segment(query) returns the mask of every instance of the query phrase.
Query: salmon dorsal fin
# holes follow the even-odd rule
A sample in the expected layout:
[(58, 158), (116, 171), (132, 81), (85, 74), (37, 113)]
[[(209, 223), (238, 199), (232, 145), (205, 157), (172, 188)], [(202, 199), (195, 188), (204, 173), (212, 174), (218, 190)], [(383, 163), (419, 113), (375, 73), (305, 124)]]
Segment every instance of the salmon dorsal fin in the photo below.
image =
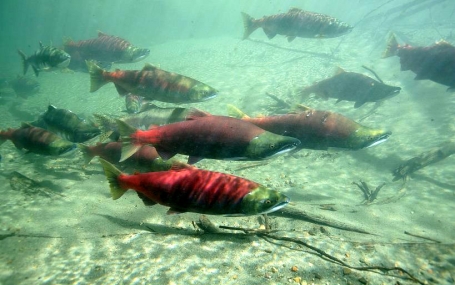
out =
[(158, 67), (149, 63), (145, 63), (144, 67), (143, 67), (142, 71), (152, 71), (160, 68), (158, 68)]
[(443, 46), (452, 46), (451, 44), (443, 39), (442, 39), (438, 41), (437, 40), (436, 45)]
[(26, 122), (22, 122), (20, 128), (29, 128), (34, 126), (32, 125), (31, 124)]
[(195, 108), (193, 110), (192, 108), (186, 117), (186, 120), (194, 120), (198, 118), (204, 117), (211, 116), (211, 114), (205, 112)]
[(98, 37), (109, 36), (107, 34), (99, 30), (98, 31)]
[(51, 111), (53, 111), (57, 109), (54, 105), (50, 104), (48, 105), (48, 109), (49, 113)]
[(44, 47), (43, 43), (40, 41), (39, 40), (39, 45), (42, 50)]
[(335, 75), (338, 75), (346, 72), (344, 69), (338, 66), (337, 66), (335, 70)]
[(294, 13), (303, 12), (303, 10), (299, 8), (295, 7), (291, 7), (293, 8), (290, 8), (288, 12), (290, 13)]

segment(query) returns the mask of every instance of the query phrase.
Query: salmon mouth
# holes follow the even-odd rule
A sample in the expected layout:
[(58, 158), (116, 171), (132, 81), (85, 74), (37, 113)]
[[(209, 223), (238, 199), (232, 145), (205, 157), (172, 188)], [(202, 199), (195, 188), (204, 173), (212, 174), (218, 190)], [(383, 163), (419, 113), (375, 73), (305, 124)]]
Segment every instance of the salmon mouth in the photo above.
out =
[(58, 66), (59, 67), (64, 68), (62, 67), (67, 67), (69, 65), (71, 58), (70, 56), (68, 57), (59, 63)]
[(384, 134), (375, 139), (374, 141), (369, 144), (363, 147), (365, 148), (369, 148), (380, 144), (386, 141), (390, 137), (391, 133), (392, 132), (388, 132)]
[(274, 212), (284, 207), (290, 202), (290, 198), (288, 197), (286, 197), (285, 200), (277, 204), (271, 208), (267, 210), (260, 213), (258, 214), (266, 214)]
[(210, 94), (202, 99), (202, 101), (206, 101), (214, 98), (218, 95), (218, 92), (214, 92)]
[(268, 156), (267, 157), (267, 158), (271, 158), (277, 156), (290, 152), (294, 150), (300, 145), (300, 140), (299, 142), (295, 142), (282, 146), (279, 150)]

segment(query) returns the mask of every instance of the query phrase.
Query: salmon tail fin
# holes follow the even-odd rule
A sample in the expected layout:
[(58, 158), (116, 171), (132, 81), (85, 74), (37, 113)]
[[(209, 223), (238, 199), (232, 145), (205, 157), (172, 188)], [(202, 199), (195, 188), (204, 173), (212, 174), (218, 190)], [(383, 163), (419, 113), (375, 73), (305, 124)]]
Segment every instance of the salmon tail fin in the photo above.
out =
[(101, 158), (99, 158), (99, 162), (100, 162), (103, 168), (110, 187), (110, 192), (113, 199), (115, 200), (121, 197), (127, 190), (128, 189), (123, 189), (120, 185), (118, 178), (122, 173), (113, 165), (105, 160)]
[(245, 114), (245, 113), (235, 106), (230, 104), (227, 105), (228, 112), (228, 116), (230, 116), (239, 119), (244, 119), (249, 118), (249, 116)]
[(25, 75), (27, 71), (29, 66), (29, 61), (28, 63), (27, 58), (25, 54), (20, 50), (18, 50), (18, 54), (19, 54), (22, 60), (23, 68), (23, 74)]
[(240, 14), (242, 14), (244, 25), (244, 31), (243, 40), (248, 38), (251, 33), (255, 31), (258, 27), (258, 26), (256, 23), (254, 18), (247, 14), (243, 12)]
[(387, 58), (395, 55), (397, 51), (399, 46), (396, 38), (394, 34), (392, 33), (389, 38), (387, 43), (387, 47), (385, 50), (382, 55), (382, 58)]
[(83, 155), (84, 162), (85, 164), (89, 164), (93, 158), (94, 156), (90, 150), (90, 147), (84, 144), (80, 143), (76, 145), (82, 153)]
[(120, 134), (120, 139), (122, 143), (122, 150), (121, 157), (119, 162), (121, 162), (127, 159), (135, 153), (140, 149), (142, 145), (134, 143), (132, 138), (131, 135), (137, 132), (137, 129), (120, 120), (116, 120), (118, 128), (118, 130)]
[(94, 92), (96, 91), (104, 85), (108, 83), (108, 82), (104, 77), (103, 75), (105, 71), (101, 68), (93, 61), (88, 61), (87, 59), (86, 63), (90, 76), (90, 84), (91, 82), (90, 88), (90, 92)]

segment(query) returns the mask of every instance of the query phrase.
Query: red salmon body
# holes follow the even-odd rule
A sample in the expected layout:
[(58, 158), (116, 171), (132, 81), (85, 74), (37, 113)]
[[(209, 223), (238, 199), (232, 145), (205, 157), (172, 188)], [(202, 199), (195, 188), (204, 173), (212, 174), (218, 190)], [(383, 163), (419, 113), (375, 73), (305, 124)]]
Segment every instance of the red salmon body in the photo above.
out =
[(194, 163), (203, 158), (245, 160), (254, 160), (263, 159), (282, 152), (292, 150), (301, 142), (296, 139), (288, 137), (281, 136), (267, 132), (253, 124), (233, 118), (221, 116), (205, 116), (201, 117), (195, 117), (189, 120), (153, 128), (146, 131), (137, 130), (128, 126), (122, 121), (118, 120), (118, 125), (121, 136), (121, 140), (126, 144), (130, 144), (134, 147), (125, 146), (122, 155), (122, 160), (126, 158), (134, 152), (140, 145), (147, 144), (151, 144), (156, 147), (161, 156), (170, 157), (178, 153), (190, 156), (189, 163)]
[(146, 205), (152, 205), (156, 203), (170, 207), (169, 213), (190, 212), (209, 214), (234, 215), (253, 215), (272, 212), (284, 207), (290, 200), (287, 196), (275, 190), (269, 189), (257, 183), (237, 176), (193, 168), (129, 175), (122, 173), (108, 162), (100, 159), (110, 186), (113, 199), (118, 199), (129, 189), (136, 190)]
[(304, 107), (304, 111), (282, 115), (253, 118), (249, 117), (234, 106), (230, 105), (229, 110), (230, 115), (251, 123), (267, 131), (277, 134), (292, 137), (299, 139), (301, 143), (297, 148), (303, 148), (321, 150), (326, 150), (330, 147), (336, 148), (359, 149), (371, 146), (385, 141), (392, 133), (377, 129), (373, 129), (363, 126), (352, 120), (340, 114), (327, 111), (316, 110)]
[(197, 169), (184, 169), (179, 171), (159, 172), (148, 173), (133, 175), (120, 175), (118, 178), (120, 186), (125, 189), (134, 189), (153, 201), (160, 204), (171, 207), (171, 209), (181, 212), (187, 211), (214, 214), (221, 212), (228, 214), (240, 213), (240, 202), (244, 196), (260, 185), (256, 183), (239, 177), (226, 174)]

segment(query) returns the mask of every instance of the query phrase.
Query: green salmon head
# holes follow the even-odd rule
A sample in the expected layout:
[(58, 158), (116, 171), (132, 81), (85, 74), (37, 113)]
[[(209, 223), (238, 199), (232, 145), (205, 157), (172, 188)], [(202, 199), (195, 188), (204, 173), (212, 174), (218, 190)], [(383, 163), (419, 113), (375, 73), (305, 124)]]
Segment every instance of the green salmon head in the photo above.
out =
[(213, 98), (217, 96), (218, 91), (215, 89), (205, 84), (199, 82), (189, 89), (188, 97), (190, 101), (194, 102), (205, 101)]
[(287, 205), (290, 201), (289, 197), (275, 190), (271, 190), (261, 185), (254, 190), (243, 197), (241, 204), (241, 210), (242, 214), (247, 215), (267, 214), (278, 210)]
[(60, 155), (68, 152), (76, 148), (76, 144), (71, 142), (64, 139), (57, 139), (54, 141), (49, 145), (51, 154), (54, 155)]
[(141, 60), (145, 58), (150, 54), (150, 50), (149, 49), (134, 47), (135, 46), (132, 46), (128, 47), (123, 56), (121, 62), (126, 63), (132, 62), (136, 62)]
[(278, 135), (270, 132), (265, 131), (265, 132), (258, 136), (254, 138), (250, 141), (246, 151), (245, 157), (252, 159), (264, 159), (291, 151), (295, 149), (301, 142), (296, 138)]
[(387, 140), (391, 134), (391, 132), (377, 129), (373, 129), (366, 127), (362, 126), (355, 131), (348, 139), (348, 147), (352, 149), (359, 149), (371, 147), (379, 144)]
[(57, 48), (50, 48), (49, 57), (49, 65), (52, 67), (64, 68), (68, 66), (72, 57), (69, 54), (62, 50)]

